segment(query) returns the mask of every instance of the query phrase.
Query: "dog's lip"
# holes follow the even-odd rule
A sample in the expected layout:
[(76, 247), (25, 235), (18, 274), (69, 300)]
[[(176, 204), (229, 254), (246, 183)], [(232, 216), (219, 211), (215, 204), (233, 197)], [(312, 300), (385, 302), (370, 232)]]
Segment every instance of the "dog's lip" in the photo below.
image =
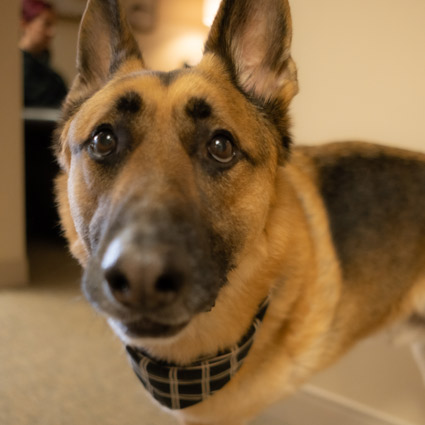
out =
[(137, 319), (139, 320), (129, 321), (112, 320), (114, 327), (118, 328), (120, 332), (129, 338), (144, 338), (148, 337), (151, 338), (170, 337), (175, 335), (185, 328), (187, 326), (188, 322), (173, 324), (167, 324), (155, 321), (147, 318)]

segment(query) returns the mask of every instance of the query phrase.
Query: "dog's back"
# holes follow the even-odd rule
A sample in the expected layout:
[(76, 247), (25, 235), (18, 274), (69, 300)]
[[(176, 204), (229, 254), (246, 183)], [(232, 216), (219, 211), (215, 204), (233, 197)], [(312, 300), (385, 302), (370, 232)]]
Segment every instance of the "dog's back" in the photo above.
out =
[[(343, 280), (343, 298), (356, 300), (356, 311), (363, 319), (357, 321), (342, 308), (336, 320), (349, 323), (345, 330), (351, 329), (347, 338), (361, 336), (374, 330), (404, 309), (410, 310), (412, 300), (408, 294), (415, 284), (425, 280), (425, 155), (400, 149), (364, 143), (352, 143), (348, 142), (296, 149), (293, 160), (296, 165), (299, 160), (316, 183), (327, 212), (333, 242), (341, 268)], [(425, 315), (425, 311), (418, 310), (417, 315)]]

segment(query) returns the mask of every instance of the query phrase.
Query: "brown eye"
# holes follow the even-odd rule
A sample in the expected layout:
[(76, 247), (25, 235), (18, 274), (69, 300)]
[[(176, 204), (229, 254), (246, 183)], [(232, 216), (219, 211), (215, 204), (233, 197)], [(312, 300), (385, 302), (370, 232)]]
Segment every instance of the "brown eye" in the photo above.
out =
[(97, 132), (93, 137), (89, 145), (89, 152), (95, 159), (100, 160), (110, 155), (116, 151), (118, 143), (116, 137), (111, 129), (102, 129)]
[(231, 140), (227, 137), (223, 135), (218, 135), (213, 138), (208, 146), (208, 151), (212, 158), (219, 162), (224, 164), (229, 163), (234, 159), (235, 153), (234, 146)]

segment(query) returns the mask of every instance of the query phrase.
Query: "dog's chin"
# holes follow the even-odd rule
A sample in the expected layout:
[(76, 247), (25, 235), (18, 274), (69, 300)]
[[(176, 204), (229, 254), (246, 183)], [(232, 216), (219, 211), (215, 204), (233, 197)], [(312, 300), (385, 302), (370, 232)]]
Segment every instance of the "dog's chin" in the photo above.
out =
[(113, 318), (109, 318), (108, 323), (114, 331), (124, 343), (129, 344), (135, 341), (145, 339), (161, 339), (173, 337), (177, 335), (187, 326), (189, 322), (187, 322), (176, 324), (166, 324), (153, 321), (149, 319), (144, 319), (131, 322), (124, 322)]

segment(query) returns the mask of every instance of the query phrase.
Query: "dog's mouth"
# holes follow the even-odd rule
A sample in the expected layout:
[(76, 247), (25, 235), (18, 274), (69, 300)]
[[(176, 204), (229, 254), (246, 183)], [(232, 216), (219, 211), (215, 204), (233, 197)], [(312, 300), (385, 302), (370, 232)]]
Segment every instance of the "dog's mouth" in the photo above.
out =
[(188, 325), (189, 321), (173, 324), (166, 324), (146, 318), (130, 321), (123, 321), (111, 318), (108, 321), (110, 325), (113, 329), (122, 339), (127, 340), (143, 338), (163, 338), (175, 336), (180, 332)]

